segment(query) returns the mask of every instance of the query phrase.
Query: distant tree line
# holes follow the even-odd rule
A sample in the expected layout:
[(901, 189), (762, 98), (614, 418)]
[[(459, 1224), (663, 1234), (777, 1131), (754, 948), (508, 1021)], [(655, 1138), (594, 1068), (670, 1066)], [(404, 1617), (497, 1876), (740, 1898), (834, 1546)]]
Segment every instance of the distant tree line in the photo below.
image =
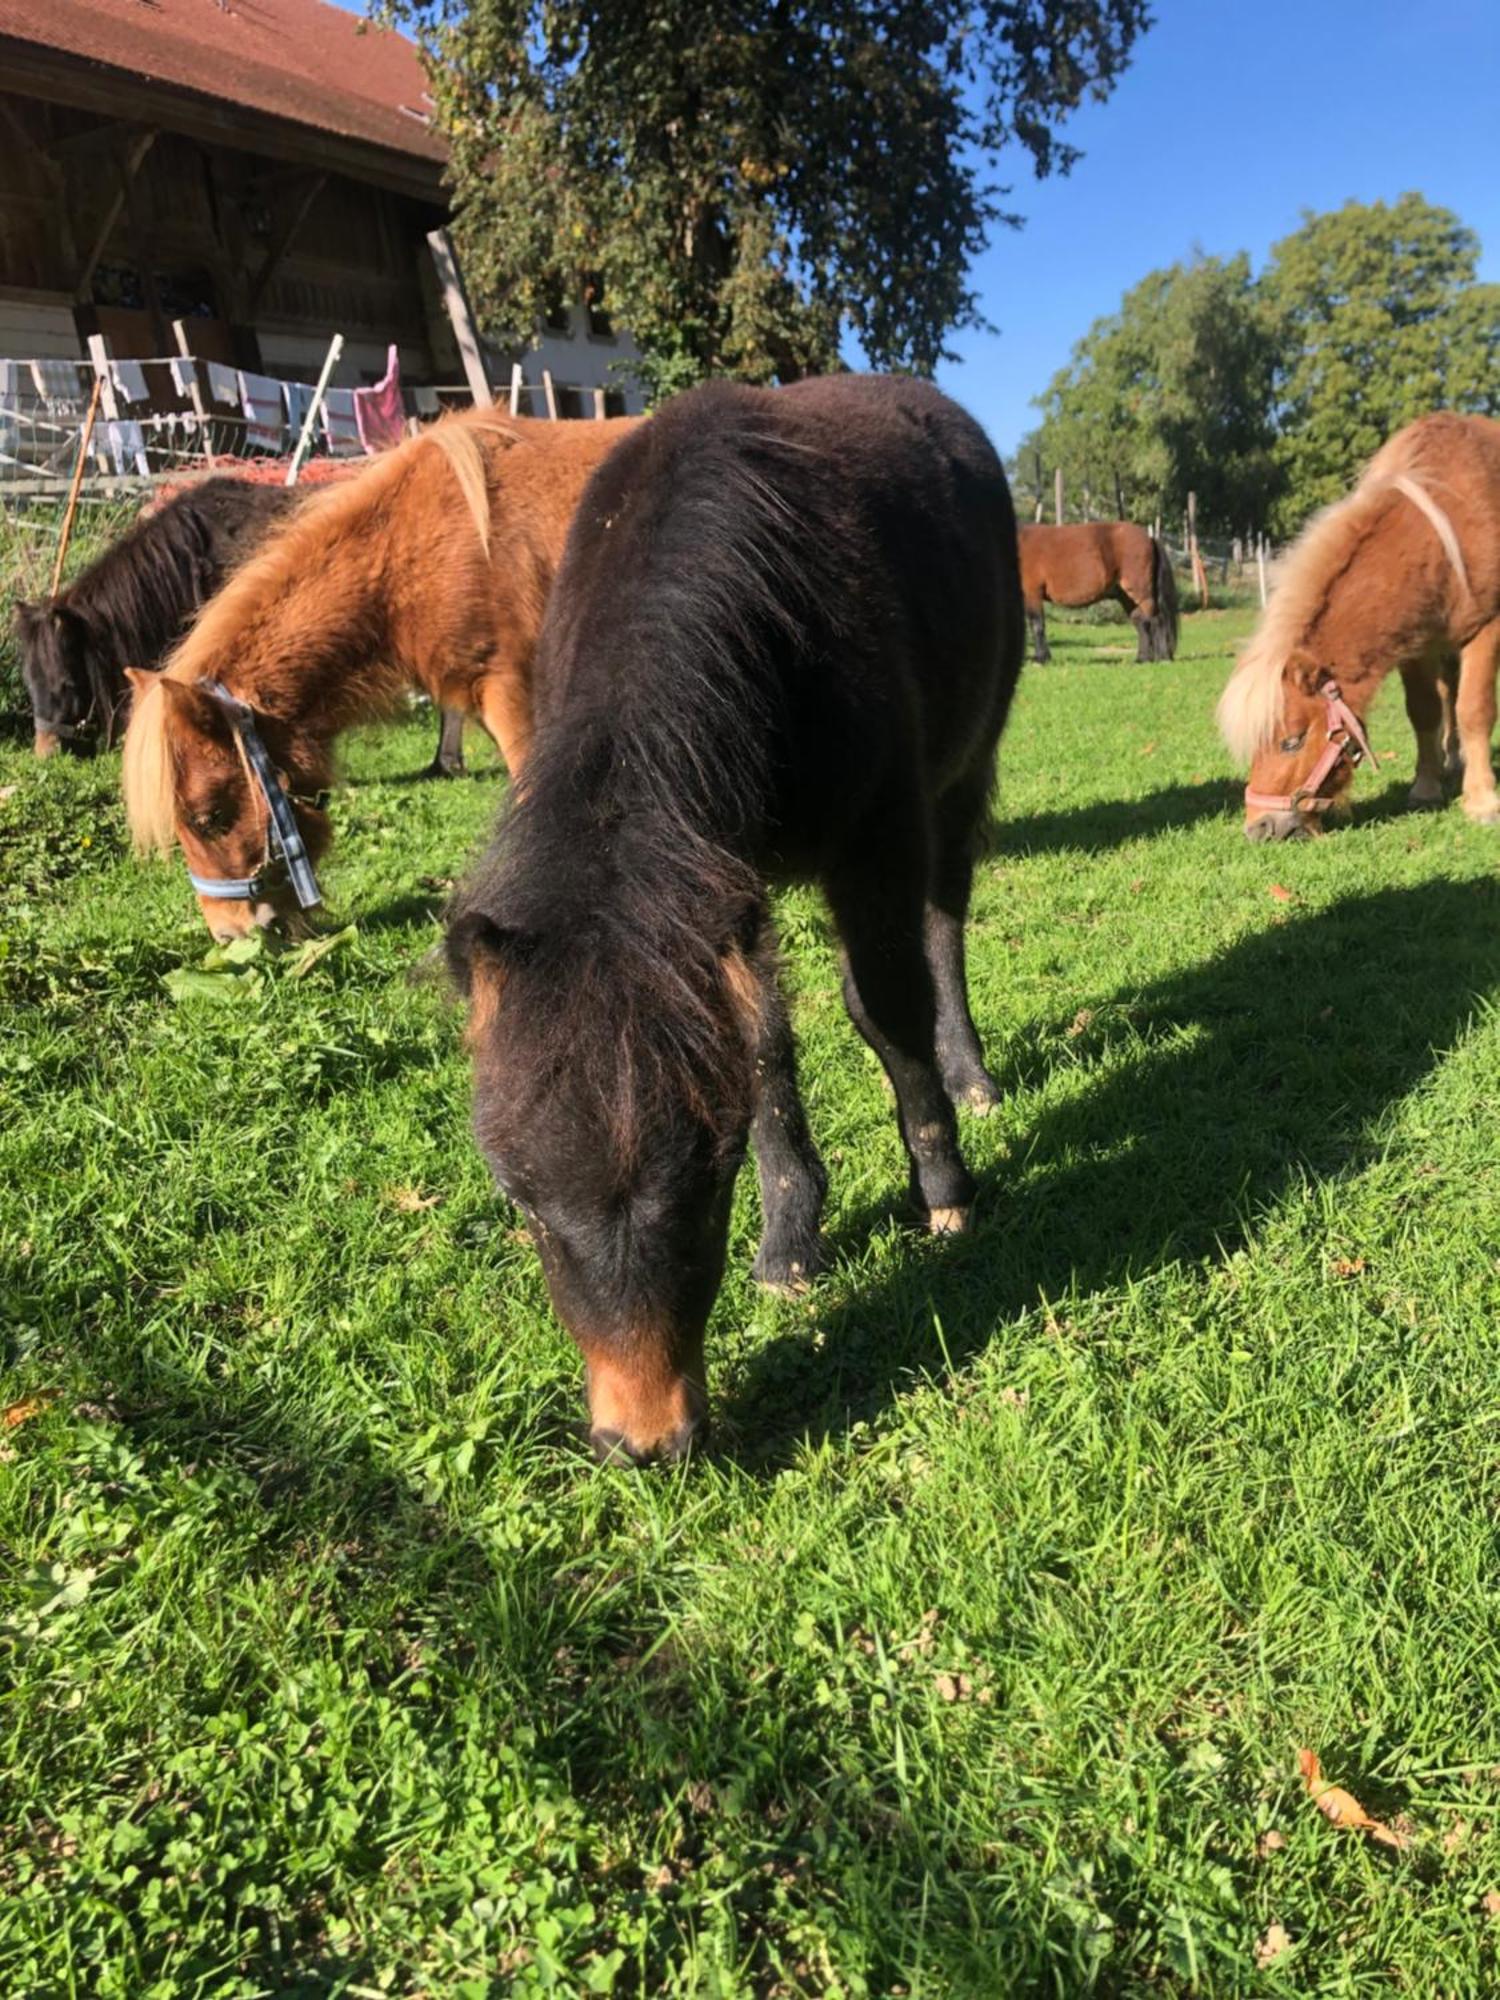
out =
[(1196, 493), (1200, 531), (1291, 535), (1318, 508), (1345, 492), (1366, 460), (1393, 431), (1434, 408), (1500, 415), (1500, 285), (1477, 282), (1478, 240), (1453, 213), (1411, 193), (1391, 204), (1350, 202), (1334, 212), (1307, 214), (1301, 228), (1275, 245), (1266, 268), (1256, 276), (1245, 253), (1225, 259), (1207, 256), (1151, 273), (1125, 295), (1117, 312), (1094, 325), (1037, 401), (1043, 417), (1016, 452), (1012, 468), (1024, 513), (1040, 495), (1050, 506), (1055, 468), (1062, 469), (1070, 514), (1089, 493), (1094, 514), (1180, 520), (1190, 491)]

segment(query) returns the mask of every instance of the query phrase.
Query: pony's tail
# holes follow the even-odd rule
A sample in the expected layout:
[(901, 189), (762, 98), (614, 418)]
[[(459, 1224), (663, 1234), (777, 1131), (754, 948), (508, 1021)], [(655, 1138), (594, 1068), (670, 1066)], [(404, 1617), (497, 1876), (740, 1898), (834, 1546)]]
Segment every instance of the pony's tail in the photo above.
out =
[(122, 752), (122, 784), (127, 821), (137, 854), (168, 853), (175, 842), (175, 787), (170, 745), (167, 733), (167, 704), (159, 677), (154, 675), (149, 685), (135, 692)]
[(1153, 594), (1157, 612), (1153, 621), (1156, 644), (1155, 659), (1175, 659), (1179, 633), (1179, 608), (1176, 582), (1170, 556), (1160, 541), (1153, 537)]

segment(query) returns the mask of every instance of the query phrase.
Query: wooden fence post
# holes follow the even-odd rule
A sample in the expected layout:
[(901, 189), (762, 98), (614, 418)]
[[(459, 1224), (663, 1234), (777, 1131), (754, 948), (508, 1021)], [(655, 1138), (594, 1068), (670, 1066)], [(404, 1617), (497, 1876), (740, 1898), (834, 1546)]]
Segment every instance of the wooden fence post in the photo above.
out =
[(1200, 595), (1200, 608), (1209, 608), (1209, 590), (1207, 576), (1199, 549), (1196, 528), (1196, 494), (1190, 490), (1187, 497), (1187, 535), (1189, 556), (1192, 570)]
[(1063, 520), (1064, 500), (1064, 486), (1062, 469), (1057, 467), (1054, 474), (1054, 519), (1056, 524), (1061, 525)]
[(1122, 481), (1117, 469), (1114, 474), (1114, 487), (1116, 506), (1116, 518), (1123, 521), (1125, 517), (1125, 512)]
[(594, 416), (596, 420), (607, 420), (606, 391), (603, 387), (595, 387), (592, 392), (594, 407)]
[(494, 400), (484, 364), (479, 334), (449, 231), (441, 228), (428, 233), (427, 242), (434, 262), (448, 315), (459, 350), (470, 391), (477, 407), (491, 407)]
[(557, 406), (553, 379), (549, 369), (544, 368), (542, 372), (542, 383), (548, 418), (553, 421), (557, 420)]
[(332, 338), (304, 420), (292, 460), (283, 482), (289, 489), (297, 484), (302, 463), (310, 445), (317, 420), (322, 408), (330, 379), (342, 353), (344, 342), (342, 333), (335, 333)]
[[(96, 334), (88, 337), (87, 343), (91, 362), (100, 383), (100, 396), (107, 423), (118, 427), (119, 413), (111, 370), (107, 343), (104, 336)], [(149, 463), (144, 446), (135, 455), (136, 470), (142, 477), (149, 477)], [(118, 429), (112, 429), (110, 435), (111, 455), (113, 458), (118, 436)]]
[(523, 374), (522, 363), (518, 360), (513, 362), (509, 394), (509, 414), (514, 417), (520, 413), (520, 406), (523, 387)]
[(1268, 598), (1266, 567), (1266, 550), (1265, 537), (1262, 533), (1257, 539), (1256, 553), (1257, 557), (1259, 596), (1262, 609), (1266, 606)]

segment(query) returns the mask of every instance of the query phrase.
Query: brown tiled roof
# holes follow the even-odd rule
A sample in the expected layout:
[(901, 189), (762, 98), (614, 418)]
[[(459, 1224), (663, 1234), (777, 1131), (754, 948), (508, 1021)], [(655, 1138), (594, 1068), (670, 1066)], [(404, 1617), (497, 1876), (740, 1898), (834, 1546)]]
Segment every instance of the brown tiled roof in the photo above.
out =
[(424, 76), (413, 44), (394, 31), (374, 26), (321, 0), (129, 0), (0, 0), (0, 35), (295, 123), (432, 161), (447, 157), (442, 141), (421, 120), (426, 107)]

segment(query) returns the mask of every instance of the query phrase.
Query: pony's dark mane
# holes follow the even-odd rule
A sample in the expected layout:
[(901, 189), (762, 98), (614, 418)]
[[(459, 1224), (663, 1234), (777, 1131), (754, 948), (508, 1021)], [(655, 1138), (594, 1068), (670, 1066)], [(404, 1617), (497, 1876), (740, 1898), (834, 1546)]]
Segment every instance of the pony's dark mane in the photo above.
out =
[[(695, 452), (676, 460), (651, 426), (619, 450), (585, 496), (580, 514), (609, 514), (618, 491), (630, 498), (608, 524), (624, 587), (613, 591), (579, 589), (580, 575), (598, 561), (573, 549), (559, 577), (537, 669), (544, 711), (523, 787), (505, 811), (493, 847), (459, 898), (454, 931), (461, 977), (466, 924), (477, 912), (513, 941), (505, 957), (508, 1071), (519, 1093), (542, 1092), (561, 1067), (596, 1100), (623, 1160), (669, 1101), (721, 1133), (742, 1128), (752, 1079), (747, 1041), (726, 990), (726, 956), (754, 952), (762, 925), (762, 882), (745, 857), (765, 832), (778, 725), (778, 656), (820, 643), (820, 547), (836, 561), (840, 537), (824, 466), (803, 478), (794, 512), (777, 486), (802, 472), (806, 448), (777, 434), (768, 411), (727, 398), (719, 425)], [(592, 706), (567, 697), (578, 659), (609, 659), (608, 700)]]

